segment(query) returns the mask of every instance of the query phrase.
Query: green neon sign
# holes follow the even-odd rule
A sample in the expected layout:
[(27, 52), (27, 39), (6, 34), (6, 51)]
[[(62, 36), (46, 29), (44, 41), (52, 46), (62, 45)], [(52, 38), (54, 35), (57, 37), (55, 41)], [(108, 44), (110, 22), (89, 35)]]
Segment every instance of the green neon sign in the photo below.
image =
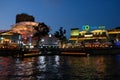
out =
[(98, 29), (105, 29), (107, 27), (105, 26), (94, 26), (84, 25), (83, 27), (82, 25), (82, 30), (87, 31)]
[(83, 30), (88, 31), (90, 30), (90, 26), (88, 25), (84, 25), (82, 28)]
[(105, 26), (100, 26), (97, 28), (101, 29), (105, 29)]

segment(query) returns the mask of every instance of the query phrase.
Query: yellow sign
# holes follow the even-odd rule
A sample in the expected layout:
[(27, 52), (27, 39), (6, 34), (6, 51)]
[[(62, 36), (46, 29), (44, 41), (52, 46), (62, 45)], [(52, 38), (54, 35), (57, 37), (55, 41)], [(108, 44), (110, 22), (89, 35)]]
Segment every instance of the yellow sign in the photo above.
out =
[(79, 30), (78, 28), (73, 28), (75, 29), (71, 29), (71, 36), (78, 36), (80, 31)]

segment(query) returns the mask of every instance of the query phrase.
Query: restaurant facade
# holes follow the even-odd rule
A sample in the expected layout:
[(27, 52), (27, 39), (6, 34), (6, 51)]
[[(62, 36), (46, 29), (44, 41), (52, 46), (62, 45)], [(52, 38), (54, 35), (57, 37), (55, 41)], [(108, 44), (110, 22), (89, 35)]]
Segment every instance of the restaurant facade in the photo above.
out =
[[(74, 44), (80, 44), (79, 47), (83, 46), (86, 47), (109, 47), (114, 44), (115, 45), (120, 45), (120, 44), (118, 44), (120, 40), (120, 31), (119, 29), (115, 29), (107, 30), (106, 31), (105, 26), (92, 26), (94, 27), (87, 25), (83, 25), (85, 26), (82, 26), (81, 30), (78, 28), (72, 28), (71, 31), (69, 41)], [(74, 47), (78, 46), (79, 45), (74, 45)]]

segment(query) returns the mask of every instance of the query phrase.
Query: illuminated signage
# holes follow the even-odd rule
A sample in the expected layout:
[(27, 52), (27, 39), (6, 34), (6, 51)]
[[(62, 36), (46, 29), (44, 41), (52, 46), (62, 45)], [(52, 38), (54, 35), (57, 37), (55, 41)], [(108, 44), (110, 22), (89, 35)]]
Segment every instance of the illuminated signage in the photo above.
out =
[(95, 26), (83, 25), (82, 28), (82, 30), (87, 31), (99, 29), (105, 29), (105, 26)]
[(93, 37), (93, 34), (87, 34), (89, 35), (84, 35), (84, 37)]
[(98, 26), (99, 29), (105, 29), (105, 26)]
[(79, 28), (73, 28), (75, 29), (71, 29), (71, 36), (78, 36), (80, 31), (79, 32)]
[(82, 30), (89, 31), (90, 30), (90, 26), (88, 25), (84, 25), (83, 27), (82, 25)]

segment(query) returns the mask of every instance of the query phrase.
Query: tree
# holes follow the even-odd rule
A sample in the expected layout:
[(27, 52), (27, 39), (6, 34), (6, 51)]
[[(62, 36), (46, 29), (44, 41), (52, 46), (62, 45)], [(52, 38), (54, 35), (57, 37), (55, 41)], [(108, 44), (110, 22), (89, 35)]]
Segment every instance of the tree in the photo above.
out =
[(55, 37), (58, 38), (61, 44), (62, 47), (64, 42), (65, 44), (67, 41), (67, 39), (65, 35), (66, 34), (66, 30), (64, 29), (62, 28), (64, 27), (60, 27), (58, 32), (57, 30), (54, 34)]
[(38, 47), (39, 41), (42, 39), (40, 38), (46, 35), (48, 35), (48, 34), (50, 30), (48, 26), (44, 23), (39, 23), (39, 25), (38, 26), (34, 26), (34, 28), (36, 31), (37, 32), (33, 34), (33, 37), (37, 37), (37, 43), (36, 43)]

